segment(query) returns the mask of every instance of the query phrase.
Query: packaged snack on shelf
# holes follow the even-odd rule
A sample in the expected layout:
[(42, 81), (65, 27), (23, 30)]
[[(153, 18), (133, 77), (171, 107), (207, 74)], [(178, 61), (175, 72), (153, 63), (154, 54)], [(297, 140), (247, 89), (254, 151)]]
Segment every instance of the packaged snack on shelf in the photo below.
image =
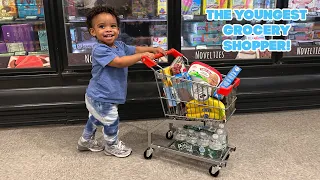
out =
[(288, 37), (289, 37), (290, 40), (312, 40), (313, 38), (314, 33), (311, 31), (307, 32), (300, 32), (290, 33)]
[(26, 51), (33, 51), (35, 50), (34, 43), (34, 37), (32, 25), (28, 24), (16, 24), (14, 25), (3, 25), (2, 28), (3, 38), (5, 42), (14, 43), (18, 42), (22, 42)]
[(203, 45), (220, 45), (222, 42), (221, 35), (219, 34), (187, 34), (187, 39), (188, 43), (192, 46)]
[(291, 23), (290, 22), (291, 26), (290, 32), (303, 32), (312, 31), (313, 27), (314, 27), (314, 23), (312, 22), (310, 23)]
[[(228, 73), (222, 81), (220, 85), (218, 86), (224, 88), (228, 88), (233, 82), (239, 74), (240, 73), (242, 69), (236, 65), (228, 72)], [(217, 92), (216, 90), (213, 94), (213, 96), (217, 98), (219, 100), (223, 98), (223, 96), (217, 93)]]
[(39, 18), (43, 18), (44, 16), (44, 7), (41, 5), (20, 5), (16, 6), (18, 7), (18, 12), (19, 18), (25, 18), (29, 16), (34, 16)]
[(320, 39), (320, 30), (316, 30), (315, 32), (314, 30), (314, 37), (312, 38), (316, 39)]
[(164, 49), (165, 50), (169, 49), (168, 48), (167, 37), (154, 37), (150, 38), (152, 39), (152, 46), (155, 47), (160, 47)]
[(6, 43), (0, 42), (0, 52), (1, 54), (9, 52), (7, 50), (7, 48)]
[(37, 0), (16, 0), (18, 6), (19, 5), (37, 5)]
[(155, 15), (154, 8), (155, 10), (155, 4), (153, 0), (132, 0), (132, 15), (135, 17), (151, 17)]
[(288, 4), (288, 8), (295, 9), (306, 8), (310, 11), (308, 12), (314, 12), (314, 10), (315, 10), (317, 6), (316, 5), (316, 0), (289, 0)]
[[(252, 0), (230, 0), (230, 6), (228, 6), (232, 9), (246, 9), (249, 7), (247, 6), (251, 4), (249, 3), (253, 1)], [(253, 3), (251, 3), (252, 4), (253, 6)]]
[(167, 0), (158, 0), (157, 9), (157, 15), (166, 15), (167, 13)]
[(190, 14), (192, 14), (188, 12), (190, 12), (193, 0), (182, 0), (181, 3), (181, 11), (182, 15)]
[(15, 0), (0, 0), (0, 19), (2, 19), (8, 17), (17, 17), (17, 12)]
[(6, 43), (8, 53), (9, 52), (14, 52), (12, 53), (17, 52), (25, 51), (23, 44), (24, 43)]
[(207, 14), (205, 12), (205, 10), (210, 8), (211, 9), (216, 9), (220, 8), (220, 0), (203, 0), (203, 14)]
[(253, 0), (253, 8), (257, 9), (259, 8), (263, 9), (261, 8), (265, 8), (265, 0)]
[(149, 30), (151, 36), (166, 36), (167, 34), (167, 25), (150, 25)]
[(38, 35), (40, 43), (41, 51), (47, 51), (48, 49), (47, 33), (46, 30), (39, 30), (38, 33)]

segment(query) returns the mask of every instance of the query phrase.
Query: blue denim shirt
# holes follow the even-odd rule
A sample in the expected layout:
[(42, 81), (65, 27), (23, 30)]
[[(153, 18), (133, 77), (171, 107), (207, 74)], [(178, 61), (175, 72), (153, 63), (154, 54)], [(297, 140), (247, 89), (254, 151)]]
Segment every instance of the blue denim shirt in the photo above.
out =
[(117, 104), (124, 104), (126, 100), (127, 90), (127, 82), (128, 68), (119, 68), (108, 66), (109, 63), (115, 58), (134, 54), (136, 49), (134, 46), (130, 46), (120, 41), (116, 41), (115, 44), (116, 48), (113, 48), (101, 43), (97, 43), (92, 50), (92, 78), (91, 78), (86, 92), (89, 97), (97, 101), (112, 103)]

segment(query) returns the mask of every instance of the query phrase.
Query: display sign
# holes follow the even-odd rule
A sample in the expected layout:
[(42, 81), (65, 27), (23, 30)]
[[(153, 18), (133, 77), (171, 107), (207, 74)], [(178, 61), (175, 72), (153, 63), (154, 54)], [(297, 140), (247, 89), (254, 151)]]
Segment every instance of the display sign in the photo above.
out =
[(320, 45), (315, 45), (311, 46), (292, 46), (292, 50), (289, 52), (284, 53), (283, 57), (284, 56), (295, 56), (306, 57), (319, 56), (320, 54)]

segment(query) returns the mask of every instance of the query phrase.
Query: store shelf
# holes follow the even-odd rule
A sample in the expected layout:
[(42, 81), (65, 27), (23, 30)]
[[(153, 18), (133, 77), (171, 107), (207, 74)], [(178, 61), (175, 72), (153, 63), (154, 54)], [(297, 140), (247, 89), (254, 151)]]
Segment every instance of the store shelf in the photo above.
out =
[[(139, 18), (135, 19), (120, 19), (120, 22), (165, 22), (168, 20), (166, 19), (158, 18), (150, 19)], [(65, 23), (68, 24), (80, 23), (82, 24), (86, 22), (86, 20), (84, 19), (80, 19), (75, 20), (70, 20)]]
[(16, 18), (18, 19), (12, 20), (0, 20), (0, 25), (15, 24), (41, 24), (45, 23), (45, 22), (44, 18), (32, 19)]

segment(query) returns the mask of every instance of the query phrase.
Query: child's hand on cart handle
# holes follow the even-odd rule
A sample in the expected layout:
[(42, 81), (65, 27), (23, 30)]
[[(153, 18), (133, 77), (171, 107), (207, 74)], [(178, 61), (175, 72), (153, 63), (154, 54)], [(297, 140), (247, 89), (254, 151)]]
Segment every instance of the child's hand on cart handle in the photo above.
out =
[(155, 60), (155, 54), (154, 53), (146, 52), (144, 53), (142, 53), (141, 57), (145, 56), (153, 60), (154, 58)]
[(153, 53), (155, 54), (160, 53), (164, 55), (165, 56), (167, 54), (165, 50), (160, 47), (155, 47)]

